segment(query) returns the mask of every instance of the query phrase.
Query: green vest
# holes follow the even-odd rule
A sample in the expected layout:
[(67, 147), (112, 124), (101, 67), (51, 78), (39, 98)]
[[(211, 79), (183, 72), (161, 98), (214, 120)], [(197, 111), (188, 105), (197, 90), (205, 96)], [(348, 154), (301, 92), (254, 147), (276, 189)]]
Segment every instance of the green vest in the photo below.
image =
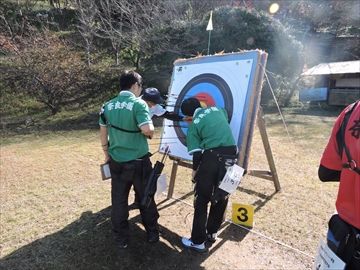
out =
[[(125, 130), (134, 131), (140, 130), (140, 127), (147, 124), (152, 124), (147, 104), (142, 99), (136, 98), (134, 94), (128, 91), (121, 91), (117, 97), (104, 104), (101, 113), (103, 112), (107, 121), (111, 124)], [(107, 126), (109, 139), (109, 143), (110, 143), (108, 152), (113, 159), (118, 162), (125, 162), (140, 158), (147, 154), (149, 150), (146, 136), (142, 132), (135, 133), (131, 133), (113, 128), (108, 126), (100, 117), (99, 122), (100, 126)]]
[(202, 150), (206, 150), (222, 146), (231, 146), (236, 145), (236, 143), (232, 133), (232, 131), (228, 122), (228, 115), (226, 110), (222, 108), (213, 106), (215, 107), (208, 107), (199, 109), (195, 111), (194, 117), (188, 129), (187, 134), (187, 146), (189, 154)]

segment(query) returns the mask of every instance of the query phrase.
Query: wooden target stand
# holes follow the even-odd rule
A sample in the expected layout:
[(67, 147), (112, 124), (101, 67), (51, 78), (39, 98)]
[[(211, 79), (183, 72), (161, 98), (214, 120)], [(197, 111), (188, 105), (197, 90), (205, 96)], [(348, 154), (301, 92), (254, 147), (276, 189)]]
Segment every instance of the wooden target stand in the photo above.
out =
[[(248, 175), (265, 179), (273, 182), (276, 192), (281, 189), (274, 161), (271, 149), (266, 130), (265, 126), (265, 122), (262, 109), (260, 106), (257, 113), (257, 123), (260, 133), (265, 151), (267, 159), (269, 166), (269, 170), (249, 170), (247, 173)], [(175, 157), (169, 156), (169, 157), (173, 162), (168, 192), (167, 199), (172, 199), (173, 194), (178, 166), (181, 166), (192, 169), (192, 163), (183, 160)]]

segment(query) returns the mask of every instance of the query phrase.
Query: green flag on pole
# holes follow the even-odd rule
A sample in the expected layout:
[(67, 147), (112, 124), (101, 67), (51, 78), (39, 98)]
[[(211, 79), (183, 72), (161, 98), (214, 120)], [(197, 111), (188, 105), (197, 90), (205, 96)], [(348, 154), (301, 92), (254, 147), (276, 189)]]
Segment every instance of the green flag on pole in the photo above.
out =
[(210, 42), (211, 30), (213, 30), (212, 17), (212, 10), (210, 13), (210, 18), (207, 26), (206, 31), (209, 31), (209, 35), (208, 46), (208, 52), (207, 54), (209, 55), (210, 46)]

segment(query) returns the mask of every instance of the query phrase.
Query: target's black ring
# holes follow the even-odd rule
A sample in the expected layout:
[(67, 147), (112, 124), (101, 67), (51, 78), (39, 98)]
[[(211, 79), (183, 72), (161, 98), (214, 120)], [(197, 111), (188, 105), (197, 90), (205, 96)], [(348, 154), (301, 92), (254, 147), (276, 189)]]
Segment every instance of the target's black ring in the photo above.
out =
[[(215, 86), (217, 90), (219, 90), (223, 99), (224, 107), (228, 110), (229, 120), (230, 123), (233, 112), (233, 97), (230, 88), (223, 78), (217, 75), (210, 73), (205, 73), (195, 77), (188, 82), (181, 91), (175, 104), (174, 113), (180, 114), (180, 110), (181, 104), (185, 97), (190, 97), (195, 95), (188, 94), (193, 88), (202, 83), (206, 83), (211, 84)], [(174, 124), (174, 129), (178, 138), (183, 145), (187, 146), (186, 140), (186, 136), (181, 127), (183, 125), (178, 122)], [(218, 102), (215, 100), (216, 104)]]

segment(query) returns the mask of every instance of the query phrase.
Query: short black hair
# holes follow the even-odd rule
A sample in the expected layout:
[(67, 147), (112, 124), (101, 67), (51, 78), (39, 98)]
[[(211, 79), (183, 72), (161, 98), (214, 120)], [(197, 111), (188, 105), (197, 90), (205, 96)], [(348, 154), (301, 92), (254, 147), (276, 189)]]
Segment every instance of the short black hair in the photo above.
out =
[(201, 107), (200, 101), (197, 99), (193, 97), (192, 97), (183, 101), (183, 102), (181, 105), (181, 110), (184, 115), (189, 116), (193, 116), (196, 109)]
[(132, 70), (127, 70), (123, 72), (120, 77), (120, 90), (129, 90), (134, 83), (139, 83), (137, 84), (142, 85), (142, 77), (136, 72)]

